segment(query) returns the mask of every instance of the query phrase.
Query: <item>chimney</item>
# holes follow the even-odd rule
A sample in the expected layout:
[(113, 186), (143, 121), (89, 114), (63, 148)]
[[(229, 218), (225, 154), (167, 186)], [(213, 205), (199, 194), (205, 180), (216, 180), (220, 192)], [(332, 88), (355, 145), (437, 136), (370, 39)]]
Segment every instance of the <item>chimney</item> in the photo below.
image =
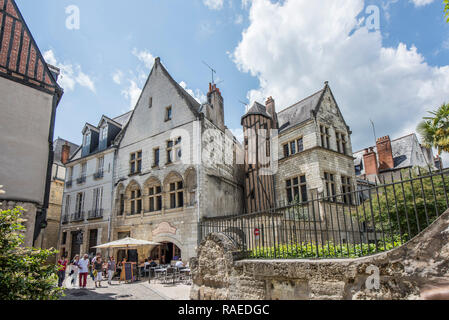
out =
[(267, 99), (266, 104), (266, 109), (269, 115), (272, 117), (273, 121), (273, 128), (278, 128), (277, 123), (277, 115), (275, 107), (275, 103), (274, 99), (271, 96)]
[(216, 84), (209, 83), (209, 91), (207, 95), (207, 100), (212, 109), (208, 112), (210, 120), (222, 130), (225, 130), (224, 121), (224, 104), (222, 95), (219, 88), (217, 88)]
[(379, 160), (379, 171), (391, 169), (395, 168), (394, 167), (394, 162), (392, 152), (391, 141), (389, 136), (384, 136), (386, 137), (379, 138), (377, 141), (377, 149)]
[(63, 163), (64, 165), (68, 162), (70, 155), (70, 147), (66, 141), (65, 143), (62, 147), (61, 158), (62, 165)]
[(368, 175), (377, 175), (378, 173), (378, 169), (376, 153), (374, 151), (372, 146), (371, 148), (367, 149), (365, 149), (365, 153), (363, 157), (363, 159), (365, 167), (365, 174)]

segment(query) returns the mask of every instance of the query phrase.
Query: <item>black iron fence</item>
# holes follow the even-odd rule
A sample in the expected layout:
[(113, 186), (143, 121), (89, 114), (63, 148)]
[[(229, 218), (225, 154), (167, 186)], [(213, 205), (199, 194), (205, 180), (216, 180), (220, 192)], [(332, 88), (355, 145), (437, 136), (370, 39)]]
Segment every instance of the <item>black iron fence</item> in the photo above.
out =
[(269, 211), (240, 215), (205, 218), (200, 222), (200, 239), (214, 232), (223, 233), (233, 240), (248, 258), (271, 259), (302, 258), (354, 258), (373, 254), (390, 250), (407, 242), (424, 230), (449, 208), (449, 170), (431, 171), (418, 168), (381, 175), (381, 181), (368, 188), (353, 188), (354, 191), (327, 196), (310, 193), (308, 201), (288, 204)]

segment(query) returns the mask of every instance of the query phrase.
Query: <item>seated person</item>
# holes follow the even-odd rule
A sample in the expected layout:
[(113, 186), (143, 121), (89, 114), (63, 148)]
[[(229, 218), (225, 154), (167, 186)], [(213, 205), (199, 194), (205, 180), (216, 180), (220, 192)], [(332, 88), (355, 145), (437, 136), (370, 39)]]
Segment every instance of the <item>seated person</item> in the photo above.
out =
[(184, 262), (183, 264), (182, 260), (180, 260), (176, 262), (175, 267), (178, 268), (184, 268)]
[(157, 264), (154, 260), (150, 260), (149, 264), (151, 268), (152, 267), (156, 267), (157, 265)]

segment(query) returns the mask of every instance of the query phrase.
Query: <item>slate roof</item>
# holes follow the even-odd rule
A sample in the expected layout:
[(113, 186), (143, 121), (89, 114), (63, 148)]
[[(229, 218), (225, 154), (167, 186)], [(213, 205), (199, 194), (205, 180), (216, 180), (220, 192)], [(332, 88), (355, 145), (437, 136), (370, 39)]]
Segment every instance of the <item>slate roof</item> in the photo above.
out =
[(278, 118), (279, 130), (281, 132), (285, 131), (299, 124), (309, 120), (313, 117), (311, 112), (316, 110), (318, 106), (322, 96), (325, 90), (325, 88), (321, 90), (291, 106), (277, 113)]
[(59, 165), (63, 165), (61, 162), (62, 147), (66, 142), (70, 147), (70, 152), (69, 159), (76, 153), (80, 146), (66, 140), (59, 138), (57, 139), (56, 139), (53, 146), (54, 150), (54, 160), (53, 162)]
[(250, 115), (260, 115), (264, 116), (268, 118), (271, 118), (271, 115), (269, 115), (266, 109), (266, 106), (263, 105), (257, 102), (254, 102), (253, 106), (249, 109), (247, 113), (242, 117), (242, 120), (246, 117)]
[[(423, 151), (420, 145), (417, 137), (415, 133), (412, 134), (408, 135), (391, 141), (392, 150), (394, 163), (394, 170), (396, 170), (416, 166), (426, 166), (426, 156)], [(354, 153), (354, 165), (356, 166), (362, 164), (363, 160), (364, 150), (361, 150)], [(360, 174), (365, 174), (364, 167), (360, 172)], [(377, 155), (377, 147), (373, 146), (374, 150)], [(420, 156), (417, 159), (416, 154)]]
[(114, 121), (118, 123), (122, 126), (122, 128), (127, 124), (130, 119), (132, 112), (133, 111), (130, 111), (126, 113), (115, 118), (113, 118)]

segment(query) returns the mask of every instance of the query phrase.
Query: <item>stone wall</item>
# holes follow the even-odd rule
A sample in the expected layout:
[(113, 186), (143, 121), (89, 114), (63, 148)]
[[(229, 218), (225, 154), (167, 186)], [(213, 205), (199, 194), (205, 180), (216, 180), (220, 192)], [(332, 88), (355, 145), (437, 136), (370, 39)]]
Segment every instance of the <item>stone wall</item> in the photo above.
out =
[[(388, 252), (357, 259), (315, 260), (242, 260), (233, 242), (223, 234), (211, 234), (200, 244), (197, 257), (191, 260), (193, 280), (191, 300), (257, 300), (261, 299), (272, 300), (347, 300), (400, 299), (409, 300), (421, 299), (427, 290), (449, 286), (449, 209), (427, 229), (407, 244)], [(379, 289), (369, 289), (366, 285), (368, 278), (372, 276), (371, 268), (379, 270)]]

